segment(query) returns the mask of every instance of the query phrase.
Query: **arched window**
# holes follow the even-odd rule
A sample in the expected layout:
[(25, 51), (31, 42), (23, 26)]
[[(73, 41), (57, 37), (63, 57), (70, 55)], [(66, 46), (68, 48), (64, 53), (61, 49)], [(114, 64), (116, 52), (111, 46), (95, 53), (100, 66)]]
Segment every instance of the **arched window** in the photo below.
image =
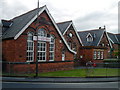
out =
[(86, 35), (87, 41), (88, 42), (92, 42), (93, 41), (93, 37), (89, 32), (87, 36)]
[[(38, 61), (46, 61), (46, 43), (47, 42), (43, 41), (38, 40), (38, 45), (37, 43), (38, 49), (37, 57)], [(38, 38), (39, 36), (42, 37), (46, 37), (46, 32), (44, 28), (42, 28), (38, 30)]]
[(50, 45), (49, 49), (50, 53), (49, 57), (50, 61), (54, 61), (54, 56), (55, 44), (55, 39), (53, 35), (50, 35), (51, 41), (50, 40)]
[(44, 28), (42, 28), (38, 30), (38, 36), (45, 37), (46, 37), (46, 32)]
[(34, 57), (34, 46), (33, 37), (33, 33), (31, 32), (28, 33), (27, 42), (27, 60), (28, 62), (31, 61), (29, 62), (33, 61)]
[(94, 39), (90, 36), (88, 36), (87, 39), (88, 42), (92, 42), (93, 40)]

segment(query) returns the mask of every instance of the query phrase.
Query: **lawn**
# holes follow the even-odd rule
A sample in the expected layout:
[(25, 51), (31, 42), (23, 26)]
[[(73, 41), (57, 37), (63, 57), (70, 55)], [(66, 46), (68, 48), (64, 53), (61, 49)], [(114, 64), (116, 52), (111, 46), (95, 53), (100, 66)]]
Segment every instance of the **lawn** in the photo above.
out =
[(60, 71), (52, 72), (42, 73), (38, 75), (40, 76), (55, 77), (79, 77), (94, 76), (119, 76), (118, 71), (118, 69), (112, 69), (106, 68), (108, 69), (104, 68), (98, 68), (94, 69), (74, 69), (74, 70)]
[[(120, 76), (118, 73), (118, 70), (120, 69), (114, 68), (106, 68), (108, 69), (104, 68), (98, 68), (94, 69), (77, 69), (71, 70), (61, 71), (49, 72), (43, 73), (39, 73), (38, 77), (39, 76), (46, 77), (86, 77), (89, 76), (87, 77), (92, 76)], [(35, 76), (35, 74), (26, 74), (22, 75), (18, 74), (19, 75), (15, 74), (7, 74), (3, 73), (3, 75), (7, 75), (10, 76), (8, 75), (13, 76)]]

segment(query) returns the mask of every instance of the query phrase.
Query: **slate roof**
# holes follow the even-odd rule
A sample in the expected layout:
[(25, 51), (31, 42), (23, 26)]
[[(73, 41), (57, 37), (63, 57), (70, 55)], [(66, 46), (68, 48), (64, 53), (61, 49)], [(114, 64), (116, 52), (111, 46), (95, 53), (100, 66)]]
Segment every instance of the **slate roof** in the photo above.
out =
[[(101, 38), (101, 37), (103, 34), (105, 30), (106, 29), (97, 29), (93, 30), (90, 30), (78, 32), (79, 35), (81, 39), (84, 46), (97, 46)], [(92, 42), (88, 42), (86, 36), (87, 38), (87, 36), (90, 32), (91, 36), (92, 34), (93, 40)]]
[(109, 37), (113, 42), (113, 43), (118, 44), (119, 42), (115, 34), (107, 32), (107, 33)]
[(120, 34), (116, 34), (116, 36), (118, 40), (118, 41), (120, 45)]
[[(10, 20), (10, 21), (14, 22), (13, 23), (10, 28), (8, 28), (3, 32), (2, 39), (12, 38), (16, 36), (16, 34), (20, 32), (25, 25), (36, 15), (37, 15), (38, 9), (39, 8), (37, 8), (33, 10), (21, 15)], [(2, 20), (3, 26), (9, 25), (9, 23), (5, 23), (4, 21), (6, 20)], [(42, 8), (45, 6), (41, 7), (40, 6), (39, 11), (43, 9)]]
[(61, 32), (63, 34), (67, 28), (70, 24), (71, 23), (73, 22), (71, 21), (67, 21), (63, 22), (57, 23), (57, 25)]
[[(53, 23), (57, 30), (64, 42), (68, 49), (69, 50), (73, 53), (76, 54), (76, 52), (70, 49), (69, 45), (67, 43), (61, 33), (54, 20), (51, 15), (50, 15), (48, 10), (46, 6), (45, 4), (45, 6), (38, 8), (37, 8), (26, 13), (12, 19), (9, 21), (12, 21), (12, 26), (11, 24), (9, 28), (7, 27), (7, 29), (3, 32), (2, 37), (2, 39), (14, 38), (14, 39), (18, 38), (16, 36), (17, 34), (19, 38), (19, 35), (24, 31), (28, 24), (29, 26), (29, 23), (34, 22), (31, 20), (33, 20), (37, 17), (35, 17), (37, 14), (39, 10), (39, 14), (45, 10), (47, 11), (45, 12), (47, 12), (49, 17), (52, 19)], [(2, 25), (6, 28), (5, 26), (7, 25), (4, 23), (1, 24), (5, 24), (5, 25)], [(3, 22), (6, 21), (7, 22), (7, 20), (2, 20)], [(10, 25), (7, 23), (8, 25), (7, 26), (8, 26)], [(3, 30), (2, 28), (1, 32)]]

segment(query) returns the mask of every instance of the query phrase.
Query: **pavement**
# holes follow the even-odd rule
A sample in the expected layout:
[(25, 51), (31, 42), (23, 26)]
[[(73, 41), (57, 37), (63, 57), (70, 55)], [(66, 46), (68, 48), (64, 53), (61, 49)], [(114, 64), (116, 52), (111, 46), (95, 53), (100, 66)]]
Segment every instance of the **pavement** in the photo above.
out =
[(36, 77), (38, 78), (30, 77), (0, 77), (0, 80), (4, 82), (45, 82), (60, 83), (83, 83), (88, 82), (86, 83), (91, 82), (116, 82), (120, 81), (119, 77), (89, 77), (85, 78), (79, 77)]

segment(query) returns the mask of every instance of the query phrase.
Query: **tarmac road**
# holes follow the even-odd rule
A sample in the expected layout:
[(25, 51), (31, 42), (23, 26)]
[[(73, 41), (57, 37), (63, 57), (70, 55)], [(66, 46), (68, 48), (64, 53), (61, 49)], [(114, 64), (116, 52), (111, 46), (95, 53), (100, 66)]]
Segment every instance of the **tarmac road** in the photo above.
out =
[(3, 90), (5, 88), (118, 88), (118, 82), (96, 82), (82, 83), (44, 83), (40, 82), (42, 83), (38, 82), (2, 82), (2, 86)]

